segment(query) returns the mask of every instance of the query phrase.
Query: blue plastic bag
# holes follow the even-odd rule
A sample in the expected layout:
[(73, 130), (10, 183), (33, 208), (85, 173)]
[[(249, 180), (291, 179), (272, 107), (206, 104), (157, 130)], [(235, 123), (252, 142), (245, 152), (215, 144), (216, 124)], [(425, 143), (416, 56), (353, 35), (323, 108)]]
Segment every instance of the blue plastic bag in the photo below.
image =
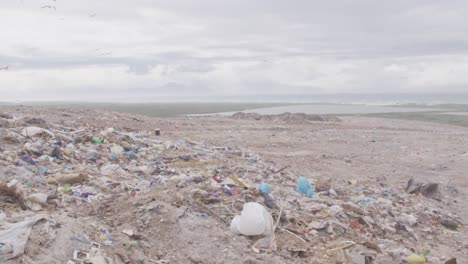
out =
[(312, 186), (306, 178), (302, 176), (301, 176), (297, 179), (297, 183), (296, 190), (297, 192), (305, 194), (306, 196), (310, 198), (313, 196), (314, 192), (314, 190)]

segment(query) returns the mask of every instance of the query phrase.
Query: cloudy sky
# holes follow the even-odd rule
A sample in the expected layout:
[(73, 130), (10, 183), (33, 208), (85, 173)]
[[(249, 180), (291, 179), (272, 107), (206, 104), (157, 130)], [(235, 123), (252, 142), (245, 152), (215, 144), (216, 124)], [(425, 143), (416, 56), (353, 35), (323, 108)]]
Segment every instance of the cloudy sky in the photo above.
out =
[(0, 100), (39, 100), (43, 99), (92, 100), (124, 100), (128, 98), (162, 99), (177, 96), (197, 98), (203, 96), (233, 96), (259, 94), (395, 93), (468, 93), (468, 2), (464, 0), (457, 1), (423, 0), (352, 0), (332, 1), (298, 0), (163, 0), (0, 0), (0, 69), (8, 66), (7, 70), (0, 70)]

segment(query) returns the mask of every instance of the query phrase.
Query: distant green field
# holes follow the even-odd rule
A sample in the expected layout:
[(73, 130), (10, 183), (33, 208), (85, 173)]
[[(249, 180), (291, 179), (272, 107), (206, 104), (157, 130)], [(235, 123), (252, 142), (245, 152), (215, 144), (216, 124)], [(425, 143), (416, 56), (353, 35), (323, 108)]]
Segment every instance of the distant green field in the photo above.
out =
[[(367, 116), (385, 118), (398, 119), (411, 120), (431, 122), (445, 124), (455, 125), (468, 127), (468, 115), (457, 115), (441, 114), (447, 111), (434, 111), (430, 112), (410, 112), (390, 113), (386, 113), (368, 114), (364, 116)], [(468, 112), (459, 108), (455, 108), (453, 112)], [(449, 109), (448, 105), (447, 107), (442, 107), (445, 109)]]

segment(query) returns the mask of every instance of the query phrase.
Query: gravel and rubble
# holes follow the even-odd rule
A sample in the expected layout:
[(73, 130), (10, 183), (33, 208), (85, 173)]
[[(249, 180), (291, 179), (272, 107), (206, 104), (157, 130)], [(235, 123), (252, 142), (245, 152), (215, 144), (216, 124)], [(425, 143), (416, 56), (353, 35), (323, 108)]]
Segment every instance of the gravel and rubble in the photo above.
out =
[[(466, 211), (458, 211), (458, 204), (467, 202), (464, 191), (449, 183), (421, 177), (401, 179), (398, 185), (389, 183), (384, 176), (369, 178), (332, 177), (326, 173), (313, 173), (299, 164), (304, 161), (287, 162), (276, 159), (273, 152), (266, 154), (233, 139), (217, 140), (227, 132), (237, 134), (228, 128), (222, 132), (212, 131), (212, 123), (222, 126), (236, 121), (235, 127), (267, 125), (270, 119), (236, 120), (226, 117), (195, 117), (166, 120), (121, 113), (59, 108), (0, 107), (0, 263), (7, 263), (255, 263), (407, 263), (407, 257), (413, 254), (424, 256), (428, 263), (467, 263), (468, 243), (466, 232)], [(266, 221), (271, 227), (265, 235), (247, 236), (232, 231), (231, 221), (243, 211), (244, 205), (254, 203), (264, 207), (271, 220)], [(330, 150), (316, 160), (338, 159), (348, 166), (362, 157), (339, 157)], [(310, 194), (296, 192), (298, 181), (303, 175), (313, 187)], [(185, 129), (198, 133), (192, 137), (171, 132)], [(299, 129), (321, 130), (309, 121)], [(365, 144), (386, 140), (376, 136)], [(443, 166), (430, 167), (433, 173), (443, 170)], [(328, 130), (336, 124), (319, 124)], [(273, 124), (273, 131), (287, 129)], [(155, 135), (155, 127), (161, 128), (161, 135)], [(344, 125), (351, 127), (357, 126), (352, 121)], [(260, 184), (267, 184), (269, 189), (259, 188)]]

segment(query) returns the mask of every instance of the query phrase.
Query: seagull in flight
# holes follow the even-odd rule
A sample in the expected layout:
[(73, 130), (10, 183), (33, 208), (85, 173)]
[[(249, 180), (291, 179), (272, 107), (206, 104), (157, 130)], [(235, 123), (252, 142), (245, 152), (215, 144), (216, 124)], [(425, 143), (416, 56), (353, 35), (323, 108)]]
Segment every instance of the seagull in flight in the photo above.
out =
[(90, 14), (89, 17), (92, 18), (96, 17), (97, 14), (95, 12), (94, 14)]
[(0, 68), (0, 71), (5, 70), (6, 72), (9, 68), (9, 66), (5, 66), (5, 67)]
[(47, 5), (40, 7), (43, 9), (47, 8), (50, 9), (54, 9), (56, 12), (56, 7), (51, 5)]

